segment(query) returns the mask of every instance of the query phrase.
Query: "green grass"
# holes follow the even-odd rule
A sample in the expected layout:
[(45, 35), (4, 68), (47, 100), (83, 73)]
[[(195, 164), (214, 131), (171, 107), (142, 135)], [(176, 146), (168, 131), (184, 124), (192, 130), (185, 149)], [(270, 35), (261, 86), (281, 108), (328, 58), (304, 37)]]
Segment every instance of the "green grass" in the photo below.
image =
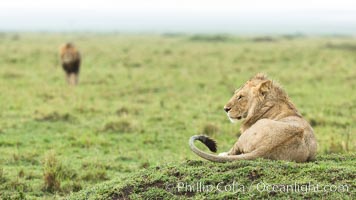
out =
[[(194, 169), (185, 160), (199, 160), (188, 148), (187, 142), (190, 136), (199, 133), (209, 134), (219, 142), (219, 151), (227, 151), (238, 137), (239, 124), (231, 124), (222, 109), (234, 90), (257, 72), (264, 72), (282, 84), (299, 110), (313, 126), (319, 143), (318, 153), (327, 161), (330, 153), (348, 154), (356, 151), (355, 124), (356, 80), (356, 42), (355, 38), (309, 37), (278, 37), (268, 40), (222, 35), (214, 36), (194, 35), (162, 35), (68, 34), (4, 34), (0, 36), (0, 196), (4, 198), (48, 198), (60, 198), (105, 181), (121, 185), (128, 184), (125, 177), (137, 177), (136, 172), (148, 168), (149, 175), (155, 167), (170, 163), (171, 167), (185, 168), (192, 181)], [(57, 52), (60, 43), (73, 40), (82, 52), (83, 60), (79, 87), (67, 87), (64, 74), (59, 64)], [(260, 161), (245, 161), (240, 165), (282, 166), (283, 162)], [(355, 164), (355, 157), (347, 156), (347, 162), (339, 162), (339, 166), (352, 171)], [(305, 166), (307, 170), (323, 168), (326, 164), (310, 163), (297, 166)], [(226, 165), (198, 162), (199, 168), (213, 168)], [(141, 192), (164, 195), (168, 193), (160, 188)], [(343, 175), (341, 171), (325, 171), (336, 176)], [(291, 177), (280, 177), (266, 180), (283, 180)], [(232, 167), (241, 164), (225, 164)]]
[(339, 155), (334, 154), (330, 156), (318, 156), (317, 161), (313, 163), (299, 163), (280, 161), (272, 161), (259, 159), (254, 161), (245, 161), (221, 164), (204, 161), (193, 161), (191, 160), (181, 163), (168, 164), (150, 168), (136, 173), (128, 179), (115, 179), (84, 190), (71, 196), (69, 199), (181, 199), (185, 198), (196, 199), (234, 199), (238, 198), (247, 199), (268, 199), (278, 197), (284, 199), (312, 199), (316, 198), (325, 199), (354, 199), (356, 187), (356, 177), (355, 154)]

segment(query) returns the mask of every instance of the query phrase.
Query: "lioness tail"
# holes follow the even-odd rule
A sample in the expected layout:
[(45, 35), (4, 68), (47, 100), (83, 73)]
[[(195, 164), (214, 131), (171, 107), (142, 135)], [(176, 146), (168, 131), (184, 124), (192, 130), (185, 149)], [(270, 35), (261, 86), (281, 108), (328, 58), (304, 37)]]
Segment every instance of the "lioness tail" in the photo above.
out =
[(210, 161), (217, 162), (226, 162), (238, 160), (247, 160), (256, 158), (256, 153), (253, 152), (245, 154), (226, 156), (220, 156), (207, 153), (199, 149), (194, 145), (194, 140), (198, 140), (205, 144), (212, 152), (216, 152), (217, 151), (217, 147), (216, 142), (212, 139), (206, 136), (202, 135), (195, 135), (190, 138), (189, 143), (190, 148), (194, 153), (203, 158)]

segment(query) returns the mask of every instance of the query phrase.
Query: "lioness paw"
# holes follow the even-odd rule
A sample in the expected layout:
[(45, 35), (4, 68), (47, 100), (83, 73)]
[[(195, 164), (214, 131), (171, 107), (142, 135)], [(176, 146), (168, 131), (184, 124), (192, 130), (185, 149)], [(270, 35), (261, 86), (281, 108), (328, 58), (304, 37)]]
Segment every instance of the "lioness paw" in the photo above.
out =
[(228, 152), (221, 152), (223, 153), (219, 153), (218, 156), (228, 156)]

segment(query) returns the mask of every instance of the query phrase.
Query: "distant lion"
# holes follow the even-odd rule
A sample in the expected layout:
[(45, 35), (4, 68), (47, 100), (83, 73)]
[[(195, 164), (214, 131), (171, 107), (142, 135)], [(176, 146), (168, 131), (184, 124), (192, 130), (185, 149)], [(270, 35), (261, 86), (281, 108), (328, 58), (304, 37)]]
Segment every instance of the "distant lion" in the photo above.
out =
[(229, 119), (233, 122), (243, 119), (240, 131), (241, 135), (236, 143), (229, 151), (215, 155), (204, 152), (195, 147), (194, 142), (196, 140), (203, 142), (211, 151), (216, 152), (216, 144), (214, 140), (202, 135), (192, 136), (189, 142), (191, 150), (202, 158), (212, 161), (219, 162), (223, 162), (239, 160), (249, 160), (259, 158), (263, 158), (275, 160), (283, 160), (299, 162), (314, 161), (317, 149), (317, 143), (312, 128), (307, 121), (303, 118), (289, 98), (285, 91), (277, 84), (270, 80), (264, 74), (257, 74), (236, 91), (232, 97), (224, 107)]
[(78, 83), (80, 66), (81, 60), (81, 56), (79, 52), (76, 48), (72, 43), (64, 43), (60, 48), (60, 57), (61, 63), (63, 68), (66, 73), (66, 77), (68, 84), (73, 85), (77, 85)]

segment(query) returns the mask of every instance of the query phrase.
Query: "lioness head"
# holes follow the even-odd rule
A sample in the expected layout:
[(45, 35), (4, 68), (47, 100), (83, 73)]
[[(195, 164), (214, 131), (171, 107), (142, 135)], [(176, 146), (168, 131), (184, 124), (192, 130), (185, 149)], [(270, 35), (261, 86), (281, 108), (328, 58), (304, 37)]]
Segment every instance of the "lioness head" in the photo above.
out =
[(264, 100), (266, 96), (272, 85), (272, 81), (267, 79), (266, 75), (258, 74), (246, 82), (243, 86), (236, 90), (232, 97), (224, 107), (224, 111), (225, 110), (231, 122), (235, 122), (239, 120), (243, 119), (253, 114), (258, 107)]

